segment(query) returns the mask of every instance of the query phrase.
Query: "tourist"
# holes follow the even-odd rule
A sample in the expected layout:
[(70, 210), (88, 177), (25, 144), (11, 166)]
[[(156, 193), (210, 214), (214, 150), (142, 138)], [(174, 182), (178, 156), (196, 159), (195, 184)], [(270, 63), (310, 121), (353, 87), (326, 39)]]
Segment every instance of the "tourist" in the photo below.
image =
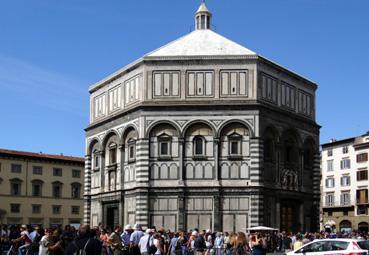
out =
[(117, 225), (114, 229), (114, 230), (109, 237), (108, 241), (111, 247), (112, 251), (114, 255), (121, 255), (123, 252), (123, 247), (121, 237), (120, 237), (122, 230), (121, 226)]
[(140, 240), (143, 235), (144, 237), (144, 234), (141, 228), (141, 225), (139, 224), (135, 224), (134, 227), (134, 232), (131, 234), (130, 239), (130, 255), (140, 255), (140, 250), (138, 246)]
[(143, 255), (149, 255), (149, 249), (152, 244), (151, 238), (151, 234), (152, 230), (150, 229), (146, 229), (144, 236), (141, 237), (139, 242), (138, 246), (140, 250), (140, 254)]
[(102, 242), (95, 238), (96, 233), (93, 232), (88, 225), (82, 224), (79, 228), (77, 237), (67, 246), (65, 254), (68, 255), (73, 255), (77, 253), (78, 251), (82, 251), (89, 255), (101, 255), (102, 253)]

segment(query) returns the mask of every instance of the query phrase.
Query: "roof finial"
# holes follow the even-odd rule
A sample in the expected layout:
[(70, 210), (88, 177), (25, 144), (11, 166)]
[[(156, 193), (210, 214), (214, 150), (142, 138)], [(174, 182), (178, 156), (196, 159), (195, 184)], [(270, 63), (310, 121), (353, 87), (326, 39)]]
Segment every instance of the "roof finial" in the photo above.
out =
[(196, 30), (211, 29), (211, 21), (212, 15), (208, 9), (205, 3), (205, 0), (201, 0), (201, 3), (199, 8), (196, 13), (195, 18), (195, 24)]

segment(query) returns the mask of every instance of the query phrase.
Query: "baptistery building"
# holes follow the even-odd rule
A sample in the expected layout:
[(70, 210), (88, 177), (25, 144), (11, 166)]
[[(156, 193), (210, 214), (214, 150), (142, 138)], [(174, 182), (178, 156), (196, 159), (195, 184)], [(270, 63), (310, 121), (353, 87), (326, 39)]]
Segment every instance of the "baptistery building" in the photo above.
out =
[(212, 15), (203, 2), (195, 15), (195, 29), (188, 34), (146, 55), (98, 82), (90, 87), (90, 122), (86, 130), (86, 142), (84, 210), (85, 222), (92, 225), (105, 224), (110, 225), (139, 223), (144, 226), (154, 226), (173, 230), (198, 228), (228, 231), (243, 231), (248, 227), (264, 225), (290, 231), (316, 230), (319, 225), (320, 183), (319, 128), (315, 120), (315, 93), (318, 86), (313, 82), (212, 31)]

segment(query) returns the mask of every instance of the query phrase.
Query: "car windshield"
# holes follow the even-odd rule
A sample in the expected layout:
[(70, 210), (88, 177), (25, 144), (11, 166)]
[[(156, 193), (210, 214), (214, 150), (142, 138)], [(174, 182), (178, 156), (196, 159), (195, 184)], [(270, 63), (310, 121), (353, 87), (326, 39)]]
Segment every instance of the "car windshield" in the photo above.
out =
[(361, 249), (368, 250), (369, 250), (369, 241), (365, 241), (367, 240), (363, 241), (358, 241), (357, 243)]

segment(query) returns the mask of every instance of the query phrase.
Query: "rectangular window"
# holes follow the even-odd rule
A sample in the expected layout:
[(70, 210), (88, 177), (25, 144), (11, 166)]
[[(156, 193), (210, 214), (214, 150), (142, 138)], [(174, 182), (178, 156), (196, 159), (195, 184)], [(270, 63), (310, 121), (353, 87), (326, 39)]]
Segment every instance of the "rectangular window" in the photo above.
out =
[(53, 168), (53, 176), (62, 176), (62, 168)]
[(98, 155), (94, 155), (94, 166), (95, 168), (99, 168), (99, 156)]
[(167, 141), (162, 141), (158, 142), (160, 143), (160, 150), (159, 155), (162, 156), (169, 156), (169, 142)]
[(33, 166), (33, 174), (36, 175), (42, 175), (43, 169), (41, 166)]
[(41, 205), (39, 204), (33, 204), (32, 207), (32, 212), (33, 214), (37, 214), (41, 213)]
[(348, 153), (348, 146), (344, 146), (342, 149), (342, 153), (344, 154)]
[(131, 138), (128, 142), (128, 161), (131, 162), (135, 161), (135, 141), (132, 139)]
[(358, 154), (357, 157), (357, 162), (364, 162), (368, 161), (368, 153), (360, 153), (362, 154)]
[(32, 196), (37, 196), (35, 197), (41, 196), (41, 184), (37, 183), (36, 183), (32, 185)]
[(10, 211), (13, 213), (19, 213), (20, 211), (20, 204), (10, 204)]
[(342, 176), (341, 179), (341, 186), (345, 187), (346, 186), (350, 186), (350, 176)]
[(213, 79), (214, 73), (211, 71), (191, 71), (187, 73), (187, 80), (188, 86), (186, 86), (187, 88), (187, 95), (189, 96), (193, 96), (208, 97), (213, 95)]
[(11, 172), (14, 173), (21, 173), (22, 169), (22, 165), (20, 164), (11, 164)]
[(53, 188), (53, 197), (56, 198), (60, 198), (61, 196), (61, 187), (58, 185), (54, 185)]
[(368, 190), (366, 189), (360, 189), (362, 190), (357, 190), (356, 195), (357, 200), (357, 204), (367, 204), (368, 202)]
[(350, 169), (350, 159), (346, 158), (344, 159), (342, 159), (340, 163), (341, 169), (342, 170), (346, 169)]
[(11, 182), (11, 195), (16, 196), (21, 195), (21, 183), (17, 182), (13, 182), (12, 184)]
[(333, 150), (332, 149), (328, 149), (327, 154), (328, 158), (329, 157), (333, 155)]
[(326, 200), (326, 206), (333, 206), (334, 204), (334, 193), (327, 193), (325, 198)]
[(342, 192), (341, 197), (341, 205), (345, 206), (350, 205), (350, 193), (348, 192)]
[(333, 171), (333, 160), (328, 160), (327, 163), (327, 171)]
[(78, 206), (72, 206), (71, 209), (71, 213), (74, 214), (79, 214), (80, 210), (80, 207)]
[(81, 176), (81, 170), (75, 169), (73, 169), (72, 172), (72, 177), (75, 178), (80, 178)]
[(327, 178), (326, 181), (326, 187), (329, 188), (333, 188), (335, 184), (334, 183), (334, 178), (330, 177), (332, 178)]
[(368, 179), (368, 171), (366, 170), (360, 170), (358, 171), (357, 172), (357, 181), (369, 180)]
[(110, 148), (109, 151), (109, 157), (110, 155), (109, 160), (110, 164), (116, 164), (116, 159), (117, 151), (116, 147), (112, 147), (114, 148)]
[(60, 214), (61, 212), (61, 206), (59, 205), (54, 205), (53, 204), (52, 209), (53, 214)]

